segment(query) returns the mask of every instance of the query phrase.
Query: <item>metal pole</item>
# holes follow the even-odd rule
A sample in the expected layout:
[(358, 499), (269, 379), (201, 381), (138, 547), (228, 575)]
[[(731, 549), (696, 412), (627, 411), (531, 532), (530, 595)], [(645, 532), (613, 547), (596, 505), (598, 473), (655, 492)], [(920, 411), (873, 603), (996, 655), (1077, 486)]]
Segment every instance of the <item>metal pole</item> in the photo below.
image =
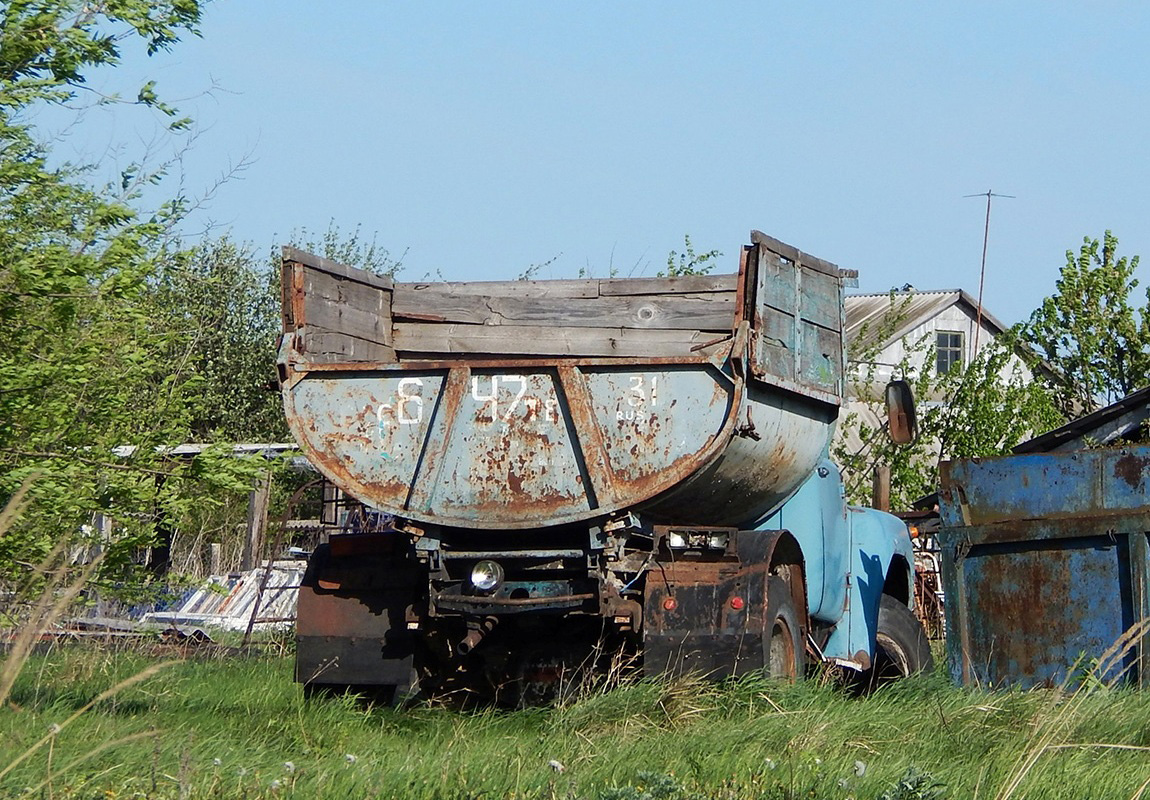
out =
[(1014, 198), (1014, 196), (993, 193), (992, 189), (987, 192), (969, 195), (963, 197), (981, 197), (985, 196), (987, 201), (984, 230), (984, 234), (976, 315), (976, 322), (972, 352), (972, 359), (977, 356), (983, 311), (983, 304), (982, 304), (988, 243), (989, 227), (991, 211), (991, 197), (997, 197)]
[(985, 272), (991, 205), (992, 191), (988, 190), (986, 194), (986, 211), (984, 233), (977, 304), (976, 326), (974, 333), (974, 343), (971, 357), (977, 357), (981, 327), (982, 313), (982, 306)]

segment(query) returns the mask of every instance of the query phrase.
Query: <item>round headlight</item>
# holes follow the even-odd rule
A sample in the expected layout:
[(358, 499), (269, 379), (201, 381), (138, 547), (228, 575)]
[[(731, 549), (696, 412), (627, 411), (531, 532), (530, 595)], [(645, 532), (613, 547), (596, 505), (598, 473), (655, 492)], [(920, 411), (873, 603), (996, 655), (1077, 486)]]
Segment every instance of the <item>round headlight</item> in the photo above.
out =
[(504, 580), (504, 569), (494, 560), (481, 560), (474, 565), (471, 574), (471, 583), (478, 591), (487, 592), (495, 590)]

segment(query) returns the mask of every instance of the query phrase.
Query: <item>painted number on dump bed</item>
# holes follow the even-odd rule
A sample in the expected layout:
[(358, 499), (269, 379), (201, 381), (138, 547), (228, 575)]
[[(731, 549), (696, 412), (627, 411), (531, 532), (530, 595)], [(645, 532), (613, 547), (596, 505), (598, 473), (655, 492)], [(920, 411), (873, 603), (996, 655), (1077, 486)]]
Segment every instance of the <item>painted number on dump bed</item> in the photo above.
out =
[(640, 426), (654, 418), (644, 413), (658, 406), (659, 394), (659, 375), (650, 376), (638, 375), (629, 376), (630, 385), (624, 396), (624, 401), (616, 411), (616, 421), (621, 422), (629, 422)]
[(391, 425), (416, 425), (422, 422), (424, 410), (424, 404), (422, 395), (423, 380), (419, 378), (402, 378), (398, 383), (395, 397), (393, 402), (380, 404), (378, 408), (378, 422), (381, 433)]
[(626, 399), (626, 404), (634, 409), (648, 404), (651, 408), (658, 405), (658, 375), (651, 376), (648, 382), (645, 376), (639, 375), (630, 376), (630, 387)]
[(481, 405), (477, 421), (489, 424), (500, 422), (507, 426), (518, 416), (527, 420), (536, 419), (546, 422), (558, 422), (558, 401), (555, 396), (541, 397), (529, 395), (528, 391), (531, 381), (529, 377), (521, 374), (498, 374), (489, 376), (471, 376), (471, 398)]

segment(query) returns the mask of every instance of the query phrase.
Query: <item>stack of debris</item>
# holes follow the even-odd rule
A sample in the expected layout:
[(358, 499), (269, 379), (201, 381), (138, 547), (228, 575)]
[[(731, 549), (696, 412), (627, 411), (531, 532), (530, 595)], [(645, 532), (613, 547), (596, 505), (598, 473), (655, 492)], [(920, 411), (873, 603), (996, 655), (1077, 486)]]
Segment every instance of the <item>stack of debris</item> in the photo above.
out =
[(297, 592), (307, 564), (298, 559), (269, 562), (255, 569), (244, 572), (212, 577), (207, 584), (191, 592), (177, 609), (144, 613), (140, 623), (179, 629), (187, 627), (242, 631), (265, 631), (291, 628), (295, 621)]

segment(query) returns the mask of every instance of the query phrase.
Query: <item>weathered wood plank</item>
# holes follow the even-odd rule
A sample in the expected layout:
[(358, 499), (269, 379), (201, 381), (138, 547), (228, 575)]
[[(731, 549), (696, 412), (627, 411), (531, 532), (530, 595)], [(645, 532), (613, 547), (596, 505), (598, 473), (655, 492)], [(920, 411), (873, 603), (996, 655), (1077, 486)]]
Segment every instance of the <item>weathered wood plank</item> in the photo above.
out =
[(840, 333), (803, 321), (801, 375), (797, 380), (813, 388), (831, 392), (840, 392), (841, 370), (841, 352), (842, 342)]
[(390, 314), (364, 311), (350, 305), (324, 300), (310, 298), (306, 310), (306, 328), (314, 327), (344, 334), (368, 341), (390, 346), (392, 337)]
[(311, 361), (322, 362), (392, 362), (396, 360), (395, 349), (376, 342), (371, 342), (339, 332), (307, 329), (303, 338), (303, 351)]
[(543, 298), (463, 296), (406, 292), (397, 287), (392, 310), (394, 318), (490, 325), (520, 324), (525, 323), (580, 327), (703, 330), (731, 330), (734, 318), (734, 293), (695, 294), (688, 298), (674, 296), (575, 298)]
[(803, 319), (830, 330), (839, 330), (842, 324), (841, 315), (840, 287), (838, 279), (817, 271), (804, 268), (801, 286), (801, 315)]
[(547, 324), (581, 327), (729, 331), (734, 327), (734, 293), (715, 294), (715, 300), (692, 300), (660, 296), (636, 297), (631, 296), (601, 297), (592, 301), (559, 301), (552, 299), (528, 303), (512, 301), (492, 301), (492, 309), (509, 322)]
[(339, 288), (339, 299), (341, 303), (365, 311), (380, 313), (385, 309), (389, 309), (391, 304), (392, 292), (350, 281), (343, 281)]
[(354, 281), (336, 278), (327, 274), (305, 268), (304, 275), (304, 294), (308, 299), (316, 298), (350, 305), (365, 311), (377, 311), (383, 308), (384, 303), (390, 303), (391, 292), (377, 287), (368, 286)]
[(542, 297), (591, 298), (599, 296), (599, 279), (581, 279), (577, 280), (516, 281), (421, 282), (408, 282), (395, 284), (396, 293), (413, 296), (424, 293), (437, 298), (444, 295), (467, 296)]
[(760, 307), (768, 306), (793, 315), (796, 309), (795, 275), (796, 267), (791, 263), (782, 261), (778, 255), (761, 249), (757, 273), (758, 279), (758, 287), (756, 301)]
[(484, 296), (461, 293), (444, 289), (445, 284), (424, 285), (418, 289), (409, 284), (397, 284), (392, 301), (392, 315), (396, 319), (483, 324), (493, 315)]
[(788, 380), (794, 380), (795, 355), (793, 350), (784, 346), (778, 340), (760, 334), (755, 343), (756, 350), (753, 371), (756, 377), (762, 378), (769, 377), (782, 378)]
[(766, 308), (763, 318), (762, 333), (769, 338), (780, 342), (783, 346), (793, 349), (795, 345), (795, 327), (794, 318), (790, 315), (771, 308)]
[(318, 270), (342, 279), (348, 279), (371, 286), (390, 291), (395, 283), (391, 277), (378, 275), (367, 271), (341, 264), (290, 246), (284, 246), (282, 252), (284, 261), (300, 263), (313, 270)]
[(320, 327), (382, 344), (391, 344), (391, 292), (345, 279), (340, 279), (324, 273), (305, 268), (304, 275), (304, 318), (295, 322), (310, 327)]
[(799, 263), (823, 273), (836, 277), (840, 273), (837, 265), (806, 253), (792, 246), (773, 238), (755, 229), (751, 234), (752, 243), (784, 257), (793, 263)]
[(604, 279), (600, 281), (599, 291), (602, 296), (673, 294), (709, 292), (735, 292), (738, 276), (733, 274), (727, 274), (686, 276), (670, 278), (650, 278)]
[(296, 326), (294, 301), (295, 295), (295, 273), (296, 265), (285, 261), (281, 266), (281, 279), (280, 290), (282, 331), (286, 332), (294, 330)]
[(606, 356), (633, 357), (657, 357), (698, 355), (691, 350), (692, 346), (714, 340), (714, 332), (609, 328), (567, 328), (556, 326), (496, 326), (397, 322), (394, 326), (394, 347), (403, 353), (456, 354)]
[(423, 292), (438, 295), (443, 294), (543, 298), (547, 297), (586, 298), (605, 296), (735, 292), (737, 274), (721, 274), (664, 278), (588, 279), (568, 280), (433, 282), (408, 282), (395, 284), (396, 293)]
[(763, 311), (763, 327), (756, 340), (754, 357), (756, 375), (772, 375), (790, 380), (794, 380), (796, 355), (794, 347), (795, 337), (794, 317), (769, 307)]

